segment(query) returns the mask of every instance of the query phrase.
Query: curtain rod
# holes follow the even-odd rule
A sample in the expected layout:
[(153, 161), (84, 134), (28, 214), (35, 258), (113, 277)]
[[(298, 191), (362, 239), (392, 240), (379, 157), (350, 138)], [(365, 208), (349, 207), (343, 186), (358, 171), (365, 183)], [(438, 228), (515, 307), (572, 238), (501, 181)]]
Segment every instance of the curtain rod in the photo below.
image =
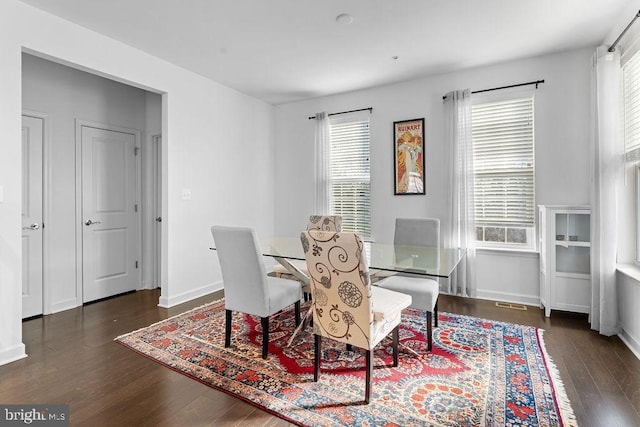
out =
[[(518, 87), (522, 86), (535, 85), (537, 90), (539, 84), (541, 84), (545, 82), (545, 80), (536, 80), (538, 81), (534, 81), (516, 84), (499, 87), (492, 88), (473, 91), (471, 93), (473, 94), (485, 92), (498, 90), (511, 88)], [(446, 99), (446, 95), (442, 97), (444, 101)]]
[(614, 52), (617, 45), (620, 40), (632, 25), (640, 16), (640, 10), (634, 17), (631, 21), (612, 44), (608, 49), (608, 52)]
[[(346, 111), (333, 113), (329, 113), (328, 116), (330, 116), (344, 114), (355, 112), (365, 111), (367, 110), (371, 113), (373, 108), (371, 107), (366, 108), (358, 109)], [(310, 120), (315, 119), (316, 119), (316, 116), (311, 116), (307, 118)]]

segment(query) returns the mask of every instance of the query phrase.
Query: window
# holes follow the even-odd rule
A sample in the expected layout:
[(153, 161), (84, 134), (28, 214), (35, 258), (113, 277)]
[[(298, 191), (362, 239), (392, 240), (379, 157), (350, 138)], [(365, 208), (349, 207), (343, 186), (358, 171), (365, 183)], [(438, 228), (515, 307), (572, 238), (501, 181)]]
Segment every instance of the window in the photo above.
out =
[(638, 153), (640, 150), (640, 55), (636, 54), (624, 65), (622, 73), (623, 85), (623, 106), (624, 134), (625, 152), (628, 161), (638, 160)]
[(342, 231), (357, 232), (363, 238), (371, 237), (370, 180), (370, 141), (369, 122), (368, 117), (366, 119), (356, 118), (337, 120), (332, 119), (330, 133), (330, 189), (329, 196), (330, 210), (333, 215), (342, 215)]
[[(626, 179), (630, 179), (633, 173), (635, 176), (635, 194), (629, 194), (626, 190), (624, 193), (627, 200), (634, 200), (635, 204), (634, 208), (636, 216), (634, 227), (635, 227), (635, 262), (640, 264), (640, 166), (638, 162), (640, 159), (640, 54), (636, 53), (622, 66), (622, 100), (623, 116), (624, 146), (626, 162), (625, 167)], [(632, 202), (627, 205), (631, 206)]]
[(474, 174), (475, 219), (477, 240), (489, 246), (493, 245), (526, 248), (535, 248), (535, 210), (534, 159), (534, 120), (533, 97), (515, 99), (477, 104), (472, 106), (472, 126)]

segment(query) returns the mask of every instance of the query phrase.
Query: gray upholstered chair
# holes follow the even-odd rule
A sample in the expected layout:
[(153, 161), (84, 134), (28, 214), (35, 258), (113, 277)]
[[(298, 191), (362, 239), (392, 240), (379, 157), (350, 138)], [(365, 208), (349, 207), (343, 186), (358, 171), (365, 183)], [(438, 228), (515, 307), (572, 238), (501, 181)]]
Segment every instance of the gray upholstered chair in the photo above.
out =
[(229, 347), (231, 338), (232, 312), (237, 311), (260, 317), (263, 334), (262, 357), (266, 358), (268, 353), (269, 333), (269, 317), (291, 305), (295, 307), (296, 326), (300, 321), (300, 300), (302, 296), (301, 284), (297, 281), (267, 276), (258, 240), (255, 231), (249, 228), (218, 226), (212, 226), (211, 230), (219, 260), (223, 278), (225, 301), (226, 320), (225, 327), (225, 347)]
[(399, 325), (401, 321), (401, 311), (411, 305), (411, 296), (381, 288), (371, 286), (363, 242), (357, 234), (310, 230), (301, 233), (301, 240), (305, 255), (312, 290), (313, 330), (315, 335), (314, 368), (314, 381), (318, 380), (321, 361), (321, 342), (323, 337), (347, 344), (348, 348), (355, 346), (366, 350), (366, 371), (365, 402), (369, 404), (371, 391), (371, 380), (373, 365), (373, 349), (384, 338), (392, 332), (393, 366), (398, 366)]
[[(437, 304), (439, 293), (439, 281), (422, 276), (410, 275), (399, 273), (384, 278), (376, 283), (379, 287), (412, 295), (412, 307), (426, 312), (426, 318), (428, 350), (432, 350), (432, 330), (433, 316), (435, 319), (435, 326), (438, 327), (438, 313)], [(439, 219), (431, 218), (396, 218), (394, 244), (406, 246), (421, 246), (440, 247), (440, 224)]]
[[(341, 231), (342, 217), (337, 215), (310, 215), (307, 225), (307, 230), (317, 230), (339, 232)], [(277, 277), (295, 280), (295, 276), (292, 275), (289, 270), (282, 265), (278, 264), (273, 266), (272, 272), (268, 274)], [(305, 261), (290, 260), (289, 262), (298, 269), (306, 274), (307, 274), (306, 265)], [(308, 299), (307, 297), (310, 292), (310, 288), (303, 286), (305, 301)]]

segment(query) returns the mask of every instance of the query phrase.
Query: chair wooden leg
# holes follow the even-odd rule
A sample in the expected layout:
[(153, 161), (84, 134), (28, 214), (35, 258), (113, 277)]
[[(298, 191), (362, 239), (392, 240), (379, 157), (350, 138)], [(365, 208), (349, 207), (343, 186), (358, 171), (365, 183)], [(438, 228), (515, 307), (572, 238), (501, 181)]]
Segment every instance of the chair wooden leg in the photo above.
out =
[(321, 336), (316, 334), (315, 334), (314, 357), (314, 382), (317, 382), (318, 380), (320, 368), (321, 342)]
[(426, 315), (427, 332), (428, 344), (428, 352), (432, 351), (432, 328), (433, 330), (432, 323), (432, 312), (428, 311), (427, 310)]
[(225, 310), (225, 342), (224, 347), (227, 348), (230, 346), (231, 331), (232, 323), (232, 311), (230, 310)]
[(435, 327), (438, 327), (438, 301), (436, 298), (436, 302), (434, 306), (434, 323)]
[(399, 354), (398, 350), (399, 344), (399, 325), (394, 328), (392, 332), (393, 348), (393, 367), (397, 367), (398, 365), (398, 358)]
[(373, 351), (368, 349), (366, 352), (366, 375), (365, 382), (366, 380), (365, 387), (365, 404), (369, 404), (370, 400), (371, 388), (371, 381), (373, 365)]
[(261, 324), (263, 331), (263, 336), (262, 357), (264, 359), (266, 359), (268, 354), (269, 334), (269, 318), (268, 316), (266, 317), (261, 317)]
[(295, 317), (295, 324), (297, 327), (300, 323), (300, 301), (296, 301), (294, 305)]

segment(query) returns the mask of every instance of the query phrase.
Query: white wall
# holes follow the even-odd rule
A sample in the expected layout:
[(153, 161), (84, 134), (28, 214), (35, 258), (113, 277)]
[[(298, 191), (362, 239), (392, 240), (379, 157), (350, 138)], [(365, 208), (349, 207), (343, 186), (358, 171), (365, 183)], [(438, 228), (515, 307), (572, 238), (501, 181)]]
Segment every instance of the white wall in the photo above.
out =
[[(50, 168), (48, 174), (49, 194), (47, 198), (48, 210), (44, 232), (47, 250), (45, 260), (45, 284), (46, 290), (45, 314), (71, 308), (82, 304), (82, 297), (76, 291), (76, 237), (77, 223), (82, 219), (76, 218), (75, 119), (86, 120), (140, 131), (144, 136), (146, 127), (146, 91), (135, 88), (23, 53), (22, 109), (46, 114), (48, 132), (47, 145), (47, 162)], [(158, 109), (156, 121), (160, 123), (161, 113)], [(160, 104), (160, 96), (155, 93), (156, 102)], [(143, 141), (136, 141), (141, 146)]]
[(636, 355), (640, 360), (640, 310), (638, 310), (638, 303), (640, 300), (640, 283), (638, 280), (618, 271), (616, 278), (618, 293), (619, 317), (621, 329), (619, 336)]
[[(296, 235), (313, 209), (313, 152), (314, 122), (307, 118), (320, 111), (336, 112), (372, 106), (371, 124), (372, 236), (379, 241), (392, 240), (394, 218), (401, 216), (435, 216), (444, 222), (445, 180), (444, 111), (442, 96), (451, 90), (469, 88), (476, 90), (541, 79), (546, 80), (535, 92), (536, 204), (589, 204), (589, 109), (591, 48), (435, 76), (384, 87), (276, 106), (276, 153), (279, 167), (276, 174), (276, 230), (278, 234)], [(537, 255), (509, 253), (487, 252), (478, 255), (478, 296), (532, 304), (539, 299)], [(393, 154), (392, 121), (426, 117), (426, 196), (393, 196)]]
[[(169, 306), (220, 288), (221, 277), (216, 259), (208, 249), (211, 245), (209, 226), (215, 223), (251, 225), (261, 234), (273, 234), (274, 221), (273, 180), (274, 107), (113, 40), (14, 0), (4, 0), (0, 5), (0, 149), (0, 184), (4, 191), (4, 199), (0, 206), (0, 364), (25, 356), (21, 335), (21, 176), (20, 119), (22, 110), (21, 93), (21, 55), (23, 50), (144, 89), (162, 93), (163, 175), (163, 284), (160, 305)], [(183, 188), (191, 189), (192, 199), (184, 202), (180, 194)]]
[(529, 252), (514, 252), (490, 250), (478, 250), (476, 256), (476, 278), (478, 285), (476, 297), (485, 299), (519, 303), (536, 306), (540, 304), (539, 276), (539, 257), (537, 253)]

